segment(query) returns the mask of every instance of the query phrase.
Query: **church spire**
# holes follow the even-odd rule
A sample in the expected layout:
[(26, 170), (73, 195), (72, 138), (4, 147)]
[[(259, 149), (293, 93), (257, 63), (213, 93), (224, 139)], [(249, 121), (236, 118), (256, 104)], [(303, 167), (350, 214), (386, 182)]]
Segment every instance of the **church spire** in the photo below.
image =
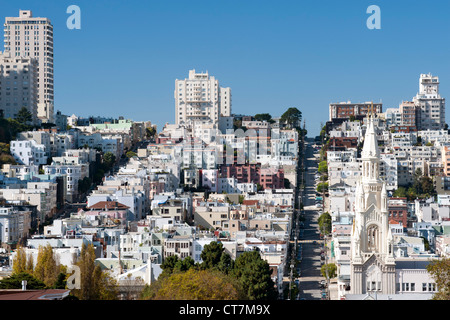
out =
[(379, 150), (378, 146), (377, 137), (373, 121), (373, 116), (371, 113), (368, 117), (367, 122), (367, 128), (364, 140), (364, 144), (362, 152), (362, 159), (375, 158), (379, 158), (380, 153)]

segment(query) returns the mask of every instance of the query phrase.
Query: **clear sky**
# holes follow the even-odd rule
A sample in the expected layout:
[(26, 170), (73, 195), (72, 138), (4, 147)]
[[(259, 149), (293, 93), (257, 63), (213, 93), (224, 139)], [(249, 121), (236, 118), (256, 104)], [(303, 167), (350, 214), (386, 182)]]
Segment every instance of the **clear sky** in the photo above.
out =
[[(149, 120), (158, 125), (158, 131), (165, 122), (174, 123), (174, 81), (188, 77), (188, 70), (207, 71), (218, 79), (221, 86), (232, 88), (232, 113), (244, 114), (269, 113), (278, 117), (289, 107), (295, 106), (303, 112), (309, 136), (318, 135), (321, 123), (328, 121), (328, 107), (329, 103), (350, 100), (354, 102), (383, 101), (383, 108), (397, 107), (402, 100), (411, 100), (418, 90), (420, 73), (431, 73), (440, 77), (440, 93), (445, 98), (449, 97), (450, 75), (450, 46), (449, 1), (377, 0), (320, 1), (210, 0), (160, 0), (156, 1), (130, 0), (44, 0), (40, 1), (0, 0), (0, 19), (9, 16), (18, 16), (19, 9), (32, 10), (34, 16), (49, 17), (54, 27), (55, 108), (68, 115), (91, 116), (121, 116), (138, 121)], [(81, 30), (69, 30), (66, 26), (68, 5), (77, 4), (81, 10)], [(366, 25), (368, 5), (377, 4), (381, 10), (381, 30), (369, 30)]]

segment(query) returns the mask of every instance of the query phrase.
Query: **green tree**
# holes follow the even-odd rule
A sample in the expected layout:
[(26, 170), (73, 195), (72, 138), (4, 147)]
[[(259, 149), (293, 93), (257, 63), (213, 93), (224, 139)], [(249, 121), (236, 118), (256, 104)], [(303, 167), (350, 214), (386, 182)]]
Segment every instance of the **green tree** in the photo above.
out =
[(399, 187), (394, 191), (393, 196), (395, 197), (406, 198), (407, 196), (407, 190), (403, 187)]
[(28, 109), (24, 107), (22, 107), (18, 112), (16, 116), (16, 120), (20, 123), (23, 124), (27, 124), (27, 123), (32, 121), (32, 115), (30, 111), (28, 111)]
[(325, 160), (320, 162), (318, 168), (318, 172), (322, 174), (326, 174), (328, 173), (327, 160), (326, 162)]
[(175, 267), (179, 260), (179, 259), (177, 255), (172, 255), (174, 256), (169, 256), (165, 258), (161, 265), (162, 273), (162, 274), (169, 275), (173, 273)]
[(322, 265), (321, 270), (321, 272), (322, 276), (326, 278), (327, 276), (327, 270), (328, 272), (328, 277), (329, 279), (334, 278), (337, 276), (337, 269), (336, 264), (332, 263), (328, 263), (330, 264), (326, 264)]
[(414, 178), (413, 187), (417, 195), (418, 193), (418, 195), (422, 194), (422, 189), (421, 180), (423, 176), (422, 170), (419, 168), (415, 170)]
[(294, 128), (299, 128), (301, 124), (302, 116), (302, 112), (295, 107), (289, 107), (286, 112), (282, 114), (281, 119), (280, 117), (280, 122), (288, 124), (289, 127)]
[(412, 186), (407, 189), (407, 193), (406, 194), (409, 201), (411, 201), (417, 198), (418, 194), (417, 195), (417, 190)]
[(195, 267), (195, 261), (189, 256), (182, 259), (178, 259), (178, 260), (175, 264), (174, 269), (173, 267), (173, 272), (184, 272), (194, 267)]
[(328, 184), (329, 186), (328, 182), (322, 182), (317, 185), (317, 191), (318, 193), (327, 192), (329, 187)]
[(331, 232), (332, 224), (332, 220), (331, 215), (327, 212), (325, 212), (321, 214), (318, 219), (319, 229), (320, 230), (322, 234), (326, 235), (330, 233)]
[(64, 289), (66, 288), (67, 278), (66, 274), (64, 272), (60, 272), (57, 276), (57, 278), (53, 286), (54, 289)]
[(430, 177), (426, 176), (423, 176), (421, 179), (420, 184), (423, 194), (427, 197), (432, 196), (436, 194), (436, 192), (433, 181)]
[(126, 153), (126, 157), (129, 158), (136, 157), (137, 155), (137, 153), (133, 151), (129, 150), (131, 151), (129, 151)]
[(221, 256), (220, 259), (220, 260), (217, 266), (217, 269), (225, 274), (228, 274), (233, 270), (234, 266), (234, 261), (229, 254), (228, 254), (224, 251)]
[(433, 296), (433, 300), (450, 300), (450, 258), (442, 258), (438, 259), (434, 259), (428, 264), (427, 269), (428, 272), (435, 281), (437, 288), (437, 292)]
[(79, 180), (78, 183), (78, 190), (80, 193), (84, 193), (88, 191), (91, 188), (92, 184), (92, 180), (88, 177), (84, 177), (84, 178)]
[(270, 122), (268, 121), (272, 120), (272, 116), (268, 113), (263, 113), (259, 114), (255, 114), (254, 118), (256, 119), (254, 120), (261, 121), (265, 121)]
[(232, 274), (236, 277), (249, 300), (263, 300), (276, 299), (277, 295), (273, 280), (271, 278), (271, 271), (267, 262), (261, 258), (258, 251), (247, 251), (238, 256), (235, 262)]
[(45, 289), (46, 287), (45, 283), (37, 279), (32, 275), (27, 272), (22, 272), (20, 273), (14, 273), (10, 276), (1, 280), (0, 281), (0, 289), (22, 289), (22, 281), (27, 281), (26, 289), (31, 290)]
[(155, 128), (153, 127), (147, 127), (146, 130), (146, 135), (147, 139), (151, 139), (154, 138), (157, 133)]
[(103, 156), (103, 162), (106, 166), (108, 171), (110, 169), (111, 169), (114, 164), (116, 161), (116, 156), (111, 152), (106, 152)]
[(209, 244), (205, 245), (202, 251), (200, 256), (202, 260), (201, 267), (204, 269), (211, 269), (216, 267), (220, 261), (222, 254), (224, 251), (223, 244), (215, 241), (214, 241)]

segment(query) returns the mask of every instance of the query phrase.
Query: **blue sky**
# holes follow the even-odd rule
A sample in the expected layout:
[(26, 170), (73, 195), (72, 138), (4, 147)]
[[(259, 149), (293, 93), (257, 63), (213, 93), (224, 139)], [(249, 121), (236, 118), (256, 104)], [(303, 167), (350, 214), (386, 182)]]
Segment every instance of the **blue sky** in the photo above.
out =
[[(32, 10), (34, 15), (51, 19), (54, 31), (55, 108), (66, 114), (118, 116), (140, 121), (149, 120), (158, 125), (159, 131), (165, 122), (174, 123), (174, 81), (188, 77), (188, 70), (207, 71), (218, 79), (221, 86), (231, 87), (233, 97), (232, 112), (243, 114), (268, 113), (279, 117), (288, 107), (295, 106), (303, 112), (310, 137), (319, 133), (320, 124), (328, 121), (328, 106), (331, 102), (346, 101), (383, 101), (383, 108), (397, 107), (402, 100), (410, 100), (417, 93), (420, 73), (431, 73), (440, 77), (442, 97), (449, 97), (450, 75), (449, 65), (450, 49), (450, 24), (446, 22), (450, 7), (449, 1), (358, 0), (338, 1), (267, 1), (263, 0), (191, 1), (96, 0), (84, 1), (73, 0), (11, 1), (0, 0), (0, 19), (9, 16), (17, 16), (19, 9)], [(366, 27), (367, 7), (374, 4), (381, 8), (381, 30), (370, 30)], [(68, 30), (66, 8), (73, 3), (81, 8), (81, 30)]]

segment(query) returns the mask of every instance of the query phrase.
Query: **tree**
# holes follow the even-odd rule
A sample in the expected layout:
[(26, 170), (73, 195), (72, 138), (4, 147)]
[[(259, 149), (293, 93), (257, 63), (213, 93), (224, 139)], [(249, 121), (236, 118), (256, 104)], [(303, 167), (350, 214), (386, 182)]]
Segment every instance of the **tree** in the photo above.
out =
[(176, 255), (172, 255), (174, 256), (170, 256), (166, 257), (161, 265), (162, 273), (163, 274), (169, 275), (172, 274), (176, 265), (179, 260), (178, 256)]
[(261, 258), (259, 252), (254, 250), (255, 251), (248, 251), (243, 253), (236, 259), (232, 273), (239, 282), (249, 300), (263, 300), (276, 299), (277, 295), (273, 280), (271, 278), (271, 271), (267, 262)]
[(16, 254), (13, 259), (12, 264), (13, 262), (12, 272), (13, 274), (17, 274), (25, 272), (28, 272), (27, 267), (27, 258), (25, 250), (22, 246), (18, 246), (16, 250)]
[(39, 245), (37, 260), (36, 265), (32, 274), (38, 279), (45, 283), (47, 287), (51, 287), (55, 284), (58, 279), (58, 275), (60, 272), (60, 267), (56, 260), (54, 255), (52, 245), (48, 244), (44, 247)]
[(147, 139), (151, 139), (155, 137), (156, 133), (157, 133), (155, 128), (153, 126), (151, 127), (147, 127), (146, 130), (146, 135)]
[(0, 289), (22, 289), (22, 281), (27, 281), (26, 289), (31, 290), (45, 289), (46, 287), (45, 283), (37, 279), (32, 275), (26, 272), (22, 272), (20, 273), (14, 273), (10, 276), (1, 280), (0, 281)]
[(321, 270), (321, 272), (322, 276), (326, 278), (327, 276), (327, 270), (328, 272), (328, 277), (329, 279), (334, 278), (337, 276), (337, 269), (336, 264), (332, 263), (328, 263), (330, 264), (326, 264), (322, 265)]
[(106, 152), (103, 156), (103, 163), (107, 166), (107, 170), (111, 169), (114, 164), (116, 161), (116, 156), (111, 152)]
[(317, 191), (318, 193), (327, 192), (328, 190), (329, 185), (328, 182), (322, 182), (317, 185)]
[(417, 169), (416, 170), (414, 176), (413, 188), (415, 189), (416, 194), (422, 194), (422, 191), (421, 180), (423, 176), (422, 170), (419, 168)]
[(214, 241), (209, 244), (205, 245), (202, 251), (200, 256), (202, 260), (201, 268), (205, 269), (211, 269), (216, 267), (220, 261), (222, 254), (224, 251), (223, 244), (215, 241)]
[(403, 187), (398, 187), (398, 189), (394, 191), (393, 196), (396, 197), (404, 198), (407, 197), (407, 190)]
[(256, 119), (254, 120), (261, 121), (265, 121), (270, 122), (268, 121), (272, 120), (272, 116), (268, 113), (263, 113), (259, 114), (255, 114), (254, 118)]
[(88, 177), (87, 176), (82, 179), (78, 180), (78, 192), (82, 194), (86, 192), (91, 188), (92, 184), (92, 180)]
[(179, 259), (176, 263), (173, 269), (174, 272), (184, 272), (194, 267), (195, 267), (195, 261), (189, 256), (183, 259)]
[(27, 124), (27, 123), (32, 121), (32, 115), (30, 111), (28, 111), (28, 109), (24, 107), (22, 107), (18, 112), (16, 116), (16, 120), (21, 124)]
[(96, 258), (94, 248), (92, 244), (87, 245), (83, 243), (80, 254), (75, 264), (80, 268), (80, 289), (73, 289), (72, 292), (79, 300), (111, 300), (117, 298), (117, 285), (113, 278), (108, 275), (107, 273), (102, 271), (100, 266), (94, 264)]
[(300, 111), (295, 107), (291, 107), (281, 116), (280, 121), (282, 123), (286, 123), (292, 128), (296, 128), (300, 127), (302, 118), (302, 112)]
[(224, 251), (221, 256), (218, 264), (217, 267), (218, 270), (225, 274), (229, 274), (234, 267), (234, 261), (229, 254), (228, 254)]
[(137, 153), (133, 151), (129, 150), (131, 151), (129, 151), (126, 153), (126, 157), (129, 158), (136, 157), (137, 155)]
[(437, 292), (433, 296), (433, 300), (450, 300), (450, 258), (442, 258), (440, 259), (433, 259), (430, 264), (427, 265), (427, 270), (433, 279), (434, 279), (437, 286)]
[(325, 212), (321, 214), (318, 219), (319, 229), (323, 235), (328, 234), (331, 232), (332, 224), (332, 220), (331, 215), (327, 212)]
[(175, 273), (170, 276), (157, 280), (156, 283), (146, 287), (143, 292), (142, 299), (161, 300), (234, 300), (243, 299), (244, 297), (238, 283), (230, 277), (218, 271), (189, 269), (188, 271)]
[(324, 160), (319, 163), (318, 170), (319, 173), (324, 174), (328, 173), (327, 161)]

